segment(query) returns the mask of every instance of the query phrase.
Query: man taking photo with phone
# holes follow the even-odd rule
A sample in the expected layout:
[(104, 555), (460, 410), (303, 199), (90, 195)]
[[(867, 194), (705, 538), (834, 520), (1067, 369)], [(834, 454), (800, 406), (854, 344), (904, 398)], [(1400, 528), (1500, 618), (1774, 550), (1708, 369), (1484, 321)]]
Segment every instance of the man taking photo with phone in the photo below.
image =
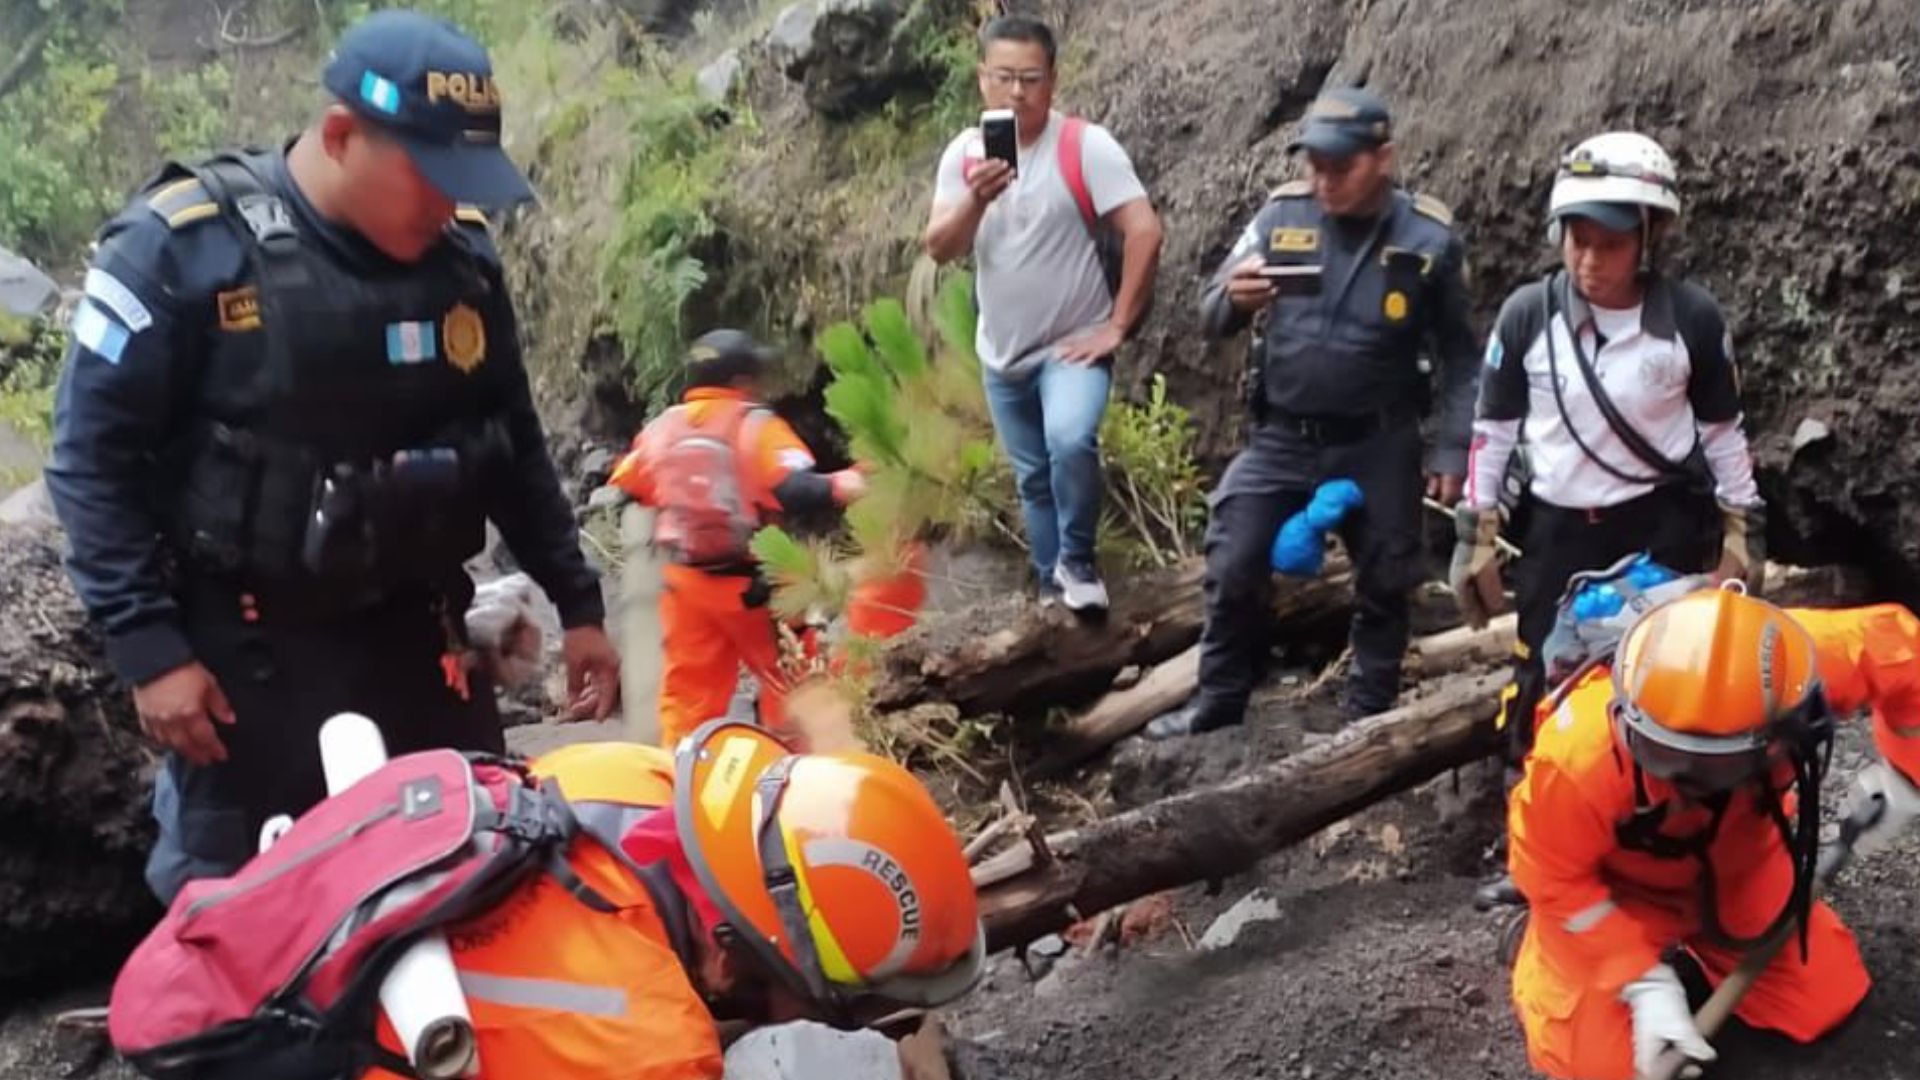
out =
[(1057, 46), (1050, 28), (1032, 17), (1007, 14), (983, 26), (979, 86), (988, 110), (982, 125), (956, 136), (942, 157), (924, 246), (942, 264), (973, 253), (979, 318), (976, 342), (993, 422), (1016, 475), (1032, 558), (1042, 599), (1057, 596), (1075, 613), (1105, 610), (1109, 598), (1093, 561), (1103, 483), (1097, 436), (1110, 391), (1112, 354), (1145, 316), (1162, 240), (1162, 225), (1125, 152), (1104, 128), (1052, 110)]
[[(1408, 593), (1425, 576), (1420, 524), (1422, 489), (1449, 505), (1460, 497), (1478, 378), (1476, 339), (1468, 320), (1462, 249), (1448, 210), (1430, 197), (1409, 195), (1394, 184), (1391, 120), (1384, 103), (1366, 89), (1331, 89), (1315, 102), (1288, 152), (1306, 151), (1306, 178), (1283, 185), (1256, 214), (1203, 293), (1202, 322), (1208, 337), (1228, 338), (1260, 316), (1250, 445), (1233, 460), (1210, 501), (1199, 693), (1185, 709), (1154, 721), (1147, 734), (1162, 738), (1240, 724), (1266, 647), (1271, 584), (1270, 550), (1282, 523), (1309, 503), (1320, 483), (1340, 477), (1357, 483), (1364, 500), (1340, 527), (1356, 573), (1356, 606), (1351, 633), (1352, 666), (1343, 704), (1350, 718), (1386, 710), (1395, 703), (1409, 630)], [(1422, 421), (1432, 395), (1423, 354), (1438, 372), (1439, 401), (1424, 475)]]

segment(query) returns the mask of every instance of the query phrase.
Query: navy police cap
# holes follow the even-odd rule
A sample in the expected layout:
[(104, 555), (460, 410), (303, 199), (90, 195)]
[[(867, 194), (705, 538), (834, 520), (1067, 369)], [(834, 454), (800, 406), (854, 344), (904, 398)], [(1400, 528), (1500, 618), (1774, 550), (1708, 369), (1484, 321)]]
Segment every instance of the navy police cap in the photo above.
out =
[(1287, 147), (1289, 153), (1304, 149), (1336, 158), (1345, 158), (1365, 150), (1375, 149), (1391, 140), (1391, 116), (1383, 101), (1370, 91), (1355, 86), (1325, 91), (1310, 107), (1298, 135)]
[(410, 10), (383, 10), (365, 18), (346, 31), (337, 44), (322, 78), (327, 89), (358, 115), (382, 127), (401, 144), (424, 177), (450, 199), (491, 209), (507, 207), (533, 198), (529, 183), (501, 147), (501, 100), (485, 48), (448, 22)]

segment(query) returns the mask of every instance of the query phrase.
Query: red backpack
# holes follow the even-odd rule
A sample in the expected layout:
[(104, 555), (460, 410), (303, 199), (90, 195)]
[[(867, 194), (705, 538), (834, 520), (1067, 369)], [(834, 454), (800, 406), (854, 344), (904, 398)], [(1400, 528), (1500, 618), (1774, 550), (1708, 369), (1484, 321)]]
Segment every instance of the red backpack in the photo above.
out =
[[(1086, 180), (1083, 145), (1088, 120), (1077, 116), (1062, 117), (1062, 126), (1056, 142), (1056, 165), (1093, 241), (1109, 294), (1117, 298), (1124, 268), (1124, 239), (1118, 232), (1100, 218)], [(1136, 334), (1152, 310), (1154, 297), (1151, 288), (1146, 298), (1146, 305), (1134, 327)], [(963, 175), (969, 174), (979, 159), (963, 160)]]
[(732, 411), (716, 424), (696, 426), (686, 405), (671, 407), (650, 425), (646, 433), (659, 510), (655, 524), (654, 543), (675, 562), (690, 566), (714, 568), (733, 566), (748, 560), (750, 540), (760, 521), (741, 466), (740, 446), (746, 423), (769, 410), (743, 402), (725, 402)]
[(438, 749), (396, 758), (302, 816), (279, 840), (230, 878), (193, 881), (176, 897), (168, 913), (128, 959), (113, 986), (108, 1017), (112, 1044), (140, 1072), (157, 1080), (345, 1080), (375, 1065), (412, 1076), (408, 1062), (374, 1042), (380, 983), (405, 950), (429, 932), (490, 909), (533, 873), (552, 872), (585, 904), (606, 912), (615, 908), (578, 880), (564, 857), (579, 826), (556, 785), (533, 780), (517, 762)]

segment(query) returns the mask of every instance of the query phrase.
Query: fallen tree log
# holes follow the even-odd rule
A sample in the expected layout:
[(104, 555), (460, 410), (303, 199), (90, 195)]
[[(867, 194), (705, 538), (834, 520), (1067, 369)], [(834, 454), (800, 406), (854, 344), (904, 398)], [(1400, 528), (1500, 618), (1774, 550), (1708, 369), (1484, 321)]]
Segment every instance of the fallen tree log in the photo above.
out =
[[(1046, 755), (1030, 770), (1033, 776), (1043, 778), (1061, 774), (1144, 727), (1150, 720), (1183, 704), (1198, 687), (1198, 649), (1196, 645), (1152, 668), (1135, 686), (1110, 692), (1059, 730)], [(1516, 617), (1508, 612), (1481, 629), (1460, 626), (1415, 640), (1408, 651), (1408, 675), (1432, 678), (1472, 668), (1507, 662), (1516, 635)], [(1782, 604), (1840, 604), (1858, 602), (1865, 593), (1857, 576), (1836, 568), (1807, 569), (1774, 565), (1769, 570), (1769, 595)]]
[(1178, 795), (1081, 828), (1046, 838), (1051, 861), (1042, 861), (1030, 844), (1013, 848), (982, 863), (974, 872), (990, 949), (1008, 948), (1060, 930), (1079, 919), (1152, 893), (1198, 881), (1217, 879), (1245, 870), (1264, 857), (1378, 801), (1491, 752), (1496, 744), (1492, 724), (1506, 672), (1494, 671), (1446, 679), (1419, 701), (1356, 723), (1331, 740), (1222, 785)]
[[(932, 618), (889, 645), (870, 700), (881, 711), (904, 709), (924, 701), (945, 701), (967, 714), (1006, 710), (1023, 704), (1054, 703), (1099, 692), (1123, 667), (1155, 665), (1186, 650), (1198, 640), (1204, 619), (1201, 563), (1193, 560), (1173, 570), (1140, 579), (1120, 594), (1104, 620), (1080, 620), (1058, 604), (1039, 606), (1011, 597)], [(1345, 613), (1351, 602), (1351, 575), (1344, 560), (1335, 558), (1319, 579), (1277, 579), (1273, 611), (1278, 624), (1295, 624)]]
[(61, 566), (64, 544), (60, 532), (43, 524), (0, 527), (0, 895), (0, 988), (72, 980), (110, 969), (159, 913), (141, 875), (153, 832), (146, 799), (155, 757), (140, 735), (129, 694), (112, 675)]

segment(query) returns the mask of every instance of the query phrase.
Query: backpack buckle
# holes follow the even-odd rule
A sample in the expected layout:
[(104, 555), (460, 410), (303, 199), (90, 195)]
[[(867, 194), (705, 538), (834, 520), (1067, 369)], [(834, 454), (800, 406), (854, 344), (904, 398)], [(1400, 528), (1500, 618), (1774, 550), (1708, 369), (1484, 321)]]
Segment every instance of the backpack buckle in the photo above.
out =
[(255, 237), (264, 246), (278, 242), (294, 240), (297, 235), (284, 203), (277, 195), (257, 193), (242, 196), (236, 200), (236, 209)]

